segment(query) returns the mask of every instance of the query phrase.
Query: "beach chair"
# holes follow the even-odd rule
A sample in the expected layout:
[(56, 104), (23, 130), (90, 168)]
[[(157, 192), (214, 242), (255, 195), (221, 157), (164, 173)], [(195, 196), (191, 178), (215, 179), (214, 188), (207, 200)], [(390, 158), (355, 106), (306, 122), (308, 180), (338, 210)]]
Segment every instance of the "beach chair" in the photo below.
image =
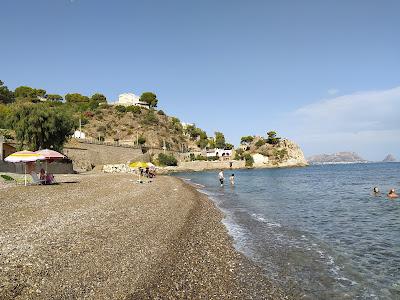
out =
[(38, 184), (36, 185), (45, 184), (46, 182), (46, 180), (40, 180), (40, 179), (36, 173), (32, 171), (30, 174), (31, 175), (33, 184)]

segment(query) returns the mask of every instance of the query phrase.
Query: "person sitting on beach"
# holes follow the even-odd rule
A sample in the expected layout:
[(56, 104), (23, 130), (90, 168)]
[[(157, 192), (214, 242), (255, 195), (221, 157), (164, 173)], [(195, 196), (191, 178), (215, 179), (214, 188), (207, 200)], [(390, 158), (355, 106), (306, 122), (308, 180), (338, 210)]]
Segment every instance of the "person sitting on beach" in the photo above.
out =
[(47, 173), (46, 178), (46, 184), (53, 184), (55, 179), (54, 180), (54, 175), (50, 173)]
[(387, 195), (389, 198), (397, 198), (400, 197), (396, 194), (394, 189), (391, 189)]
[(40, 170), (39, 177), (39, 178), (42, 184), (47, 184), (46, 175), (45, 170), (43, 168)]
[(229, 179), (232, 186), (233, 185), (235, 184), (235, 181), (234, 183), (235, 179), (234, 174), (232, 174)]
[(373, 189), (373, 193), (375, 196), (379, 195), (380, 191), (379, 191), (378, 187), (374, 187)]

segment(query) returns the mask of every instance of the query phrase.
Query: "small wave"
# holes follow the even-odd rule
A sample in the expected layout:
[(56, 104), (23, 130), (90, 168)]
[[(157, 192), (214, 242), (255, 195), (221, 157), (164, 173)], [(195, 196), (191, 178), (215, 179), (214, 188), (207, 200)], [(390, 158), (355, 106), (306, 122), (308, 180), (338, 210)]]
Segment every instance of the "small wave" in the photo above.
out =
[(282, 225), (278, 223), (273, 222), (269, 222), (263, 215), (255, 214), (250, 215), (256, 220), (260, 222), (264, 223), (269, 227), (281, 227)]

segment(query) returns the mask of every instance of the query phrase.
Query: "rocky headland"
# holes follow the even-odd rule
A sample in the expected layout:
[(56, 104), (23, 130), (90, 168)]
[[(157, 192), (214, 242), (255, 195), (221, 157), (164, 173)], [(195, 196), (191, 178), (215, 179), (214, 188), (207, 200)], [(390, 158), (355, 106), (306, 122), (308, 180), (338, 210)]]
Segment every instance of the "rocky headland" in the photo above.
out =
[(307, 159), (310, 164), (325, 164), (344, 163), (364, 163), (368, 162), (368, 161), (361, 157), (361, 156), (354, 152), (336, 152), (338, 153), (330, 154), (324, 154), (316, 155), (312, 156)]
[(393, 156), (395, 155), (389, 154), (383, 159), (382, 163), (383, 162), (397, 162), (397, 159)]

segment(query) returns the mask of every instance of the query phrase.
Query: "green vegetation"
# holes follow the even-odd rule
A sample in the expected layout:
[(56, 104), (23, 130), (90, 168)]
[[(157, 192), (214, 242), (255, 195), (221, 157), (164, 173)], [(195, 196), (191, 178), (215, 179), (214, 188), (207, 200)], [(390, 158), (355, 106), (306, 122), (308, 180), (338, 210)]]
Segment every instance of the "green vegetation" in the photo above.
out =
[(67, 111), (59, 110), (44, 103), (33, 104), (33, 103), (26, 102), (24, 103), (20, 103), (12, 107), (12, 113), (9, 120), (9, 124), (14, 130), (21, 149), (25, 147), (25, 146), (32, 150), (51, 148), (55, 150), (61, 150), (68, 137), (73, 133), (74, 125), (76, 122), (71, 114)]
[(69, 94), (65, 95), (65, 99), (67, 103), (88, 103), (90, 100), (90, 98), (86, 96), (84, 96), (78, 93), (71, 93), (73, 94)]
[(14, 93), (8, 89), (8, 87), (4, 85), (2, 81), (0, 79), (0, 104), (2, 103), (6, 104), (11, 103), (14, 101)]
[(258, 140), (255, 144), (256, 147), (260, 147), (266, 144), (266, 141), (262, 138)]
[(161, 166), (177, 166), (177, 160), (174, 156), (161, 153), (158, 156), (158, 161)]
[(242, 137), (241, 138), (241, 144), (250, 144), (254, 139), (254, 137), (252, 136), (244, 136)]
[(141, 95), (140, 100), (140, 101), (144, 102), (148, 104), (150, 108), (154, 108), (157, 107), (158, 101), (156, 94), (155, 94), (151, 92), (145, 92)]
[(244, 154), (244, 150), (240, 148), (239, 148), (235, 150), (235, 153), (234, 160), (242, 160), (244, 159), (243, 154)]
[(126, 107), (126, 112), (132, 112), (134, 114), (139, 114), (141, 111), (141, 107), (133, 105)]
[(157, 116), (154, 112), (154, 110), (148, 110), (145, 116), (143, 121), (142, 122), (143, 125), (154, 125), (158, 124), (158, 120)]
[(229, 143), (226, 143), (224, 149), (227, 150), (232, 150), (234, 147), (234, 145)]
[(246, 153), (245, 153), (243, 157), (244, 157), (245, 161), (245, 166), (248, 167), (252, 167), (254, 163), (254, 160), (252, 156), (250, 155), (252, 154)]
[(127, 109), (125, 106), (121, 105), (116, 105), (115, 108), (116, 111), (120, 113), (124, 113), (128, 110)]
[(215, 132), (215, 147), (220, 149), (224, 149), (226, 145), (225, 138), (224, 134), (221, 132)]
[(274, 152), (274, 156), (278, 158), (279, 161), (282, 161), (286, 156), (287, 158), (288, 153), (287, 149), (283, 149), (285, 148), (281, 149), (275, 149)]
[(139, 145), (144, 145), (146, 143), (146, 139), (142, 136), (140, 136), (137, 141)]
[(273, 145), (279, 144), (279, 143), (281, 139), (280, 137), (277, 137), (277, 133), (274, 131), (270, 131), (268, 132), (267, 133), (268, 137), (267, 139), (267, 143)]

